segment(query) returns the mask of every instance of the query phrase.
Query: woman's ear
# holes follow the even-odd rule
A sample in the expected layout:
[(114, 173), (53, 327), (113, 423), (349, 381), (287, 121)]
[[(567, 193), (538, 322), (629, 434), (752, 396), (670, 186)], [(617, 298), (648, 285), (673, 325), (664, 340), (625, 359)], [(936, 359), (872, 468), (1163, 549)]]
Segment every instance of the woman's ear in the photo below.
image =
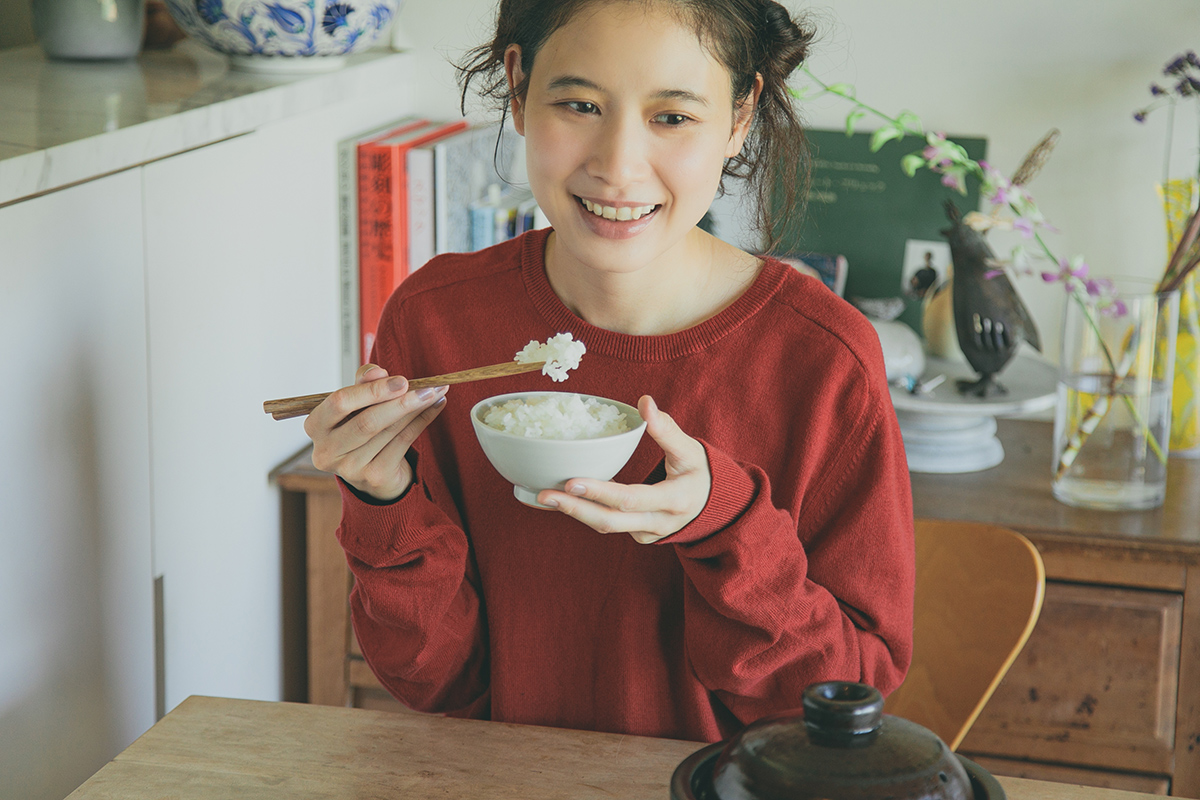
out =
[(725, 155), (726, 159), (738, 155), (749, 132), (758, 100), (763, 86), (763, 80), (761, 74), (756, 73), (755, 82), (749, 94), (735, 109), (735, 118), (732, 132)]
[(511, 44), (505, 49), (504, 64), (508, 85), (510, 101), (510, 106), (514, 126), (518, 134), (524, 136), (524, 116), (523, 97), (518, 97), (515, 91), (524, 79), (521, 63), (522, 52), (520, 46), (515, 44)]

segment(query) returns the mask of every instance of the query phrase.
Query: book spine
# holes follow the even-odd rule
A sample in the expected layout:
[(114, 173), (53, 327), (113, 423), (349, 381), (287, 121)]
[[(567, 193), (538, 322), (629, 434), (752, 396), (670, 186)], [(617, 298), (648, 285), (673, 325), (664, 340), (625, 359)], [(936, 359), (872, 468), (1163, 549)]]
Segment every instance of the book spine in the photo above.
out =
[(483, 249), (492, 245), (493, 223), (494, 208), (485, 201), (481, 201), (470, 208), (471, 234), (471, 250), (475, 251)]
[(341, 341), (341, 370), (343, 385), (353, 383), (355, 372), (364, 359), (360, 351), (358, 249), (358, 188), (357, 147), (354, 141), (346, 141), (339, 144), (337, 156), (338, 160), (338, 198), (339, 266)]
[[(451, 243), (452, 235), (452, 224), (450, 218), (450, 182), (448, 172), (448, 147), (444, 144), (434, 146), (434, 201), (436, 252), (440, 254), (457, 250)], [(474, 132), (467, 132), (462, 135), (472, 136)]]
[(377, 330), (379, 316), (392, 288), (394, 271), (393, 232), (393, 153), (386, 148), (375, 148), (360, 146), (358, 151), (359, 225), (359, 319), (361, 353), (364, 359), (369, 359)]
[(408, 259), (409, 272), (417, 270), (435, 255), (435, 202), (434, 198), (435, 176), (434, 172), (435, 152), (432, 147), (418, 147), (409, 151), (407, 157), (407, 171)]

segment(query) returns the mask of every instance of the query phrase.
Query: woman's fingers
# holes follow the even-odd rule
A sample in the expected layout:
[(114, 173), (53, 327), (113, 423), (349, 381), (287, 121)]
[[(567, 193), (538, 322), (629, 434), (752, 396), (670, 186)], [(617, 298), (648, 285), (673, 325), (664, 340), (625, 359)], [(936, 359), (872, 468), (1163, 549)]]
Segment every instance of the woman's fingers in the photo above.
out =
[(645, 396), (639, 400), (639, 411), (647, 423), (647, 431), (664, 451), (667, 478), (654, 485), (629, 485), (612, 482), (578, 478), (567, 481), (564, 492), (546, 490), (539, 494), (539, 501), (555, 508), (602, 533), (626, 532), (639, 543), (650, 543), (680, 530), (699, 515), (707, 502), (711, 489), (711, 475), (703, 445), (682, 431), (669, 415), (659, 410), (651, 397)]
[(309, 415), (304, 428), (314, 443), (312, 459), (316, 468), (337, 474), (356, 488), (381, 499), (400, 496), (411, 481), (411, 472), (404, 457), (416, 438), (441, 411), (448, 386), (410, 392), (407, 380), (402, 376), (388, 376), (387, 371), (371, 363), (356, 370), (355, 384), (335, 391)]
[(640, 398), (638, 404), (639, 412), (647, 423), (646, 431), (665, 452), (668, 474), (700, 468), (707, 470), (707, 457), (702, 444), (682, 431), (670, 415), (660, 410), (651, 396), (645, 395)]
[(627, 533), (640, 542), (647, 543), (664, 537), (683, 527), (688, 522), (680, 517), (679, 487), (665, 482), (651, 486), (643, 485), (630, 485), (592, 480), (574, 479), (567, 484), (567, 492), (547, 491), (539, 494), (539, 500), (601, 533)]

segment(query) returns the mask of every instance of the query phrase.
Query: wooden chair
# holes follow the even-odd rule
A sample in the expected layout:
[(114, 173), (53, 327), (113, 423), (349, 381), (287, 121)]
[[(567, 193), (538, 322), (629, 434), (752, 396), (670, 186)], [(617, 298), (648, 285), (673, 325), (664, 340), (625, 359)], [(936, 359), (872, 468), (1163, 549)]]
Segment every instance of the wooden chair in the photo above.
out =
[(916, 580), (913, 660), (905, 682), (886, 699), (885, 711), (928, 727), (953, 750), (957, 748), (1026, 642), (1041, 611), (1046, 576), (1041, 557), (1029, 540), (1013, 530), (981, 523), (920, 519), (916, 521)]

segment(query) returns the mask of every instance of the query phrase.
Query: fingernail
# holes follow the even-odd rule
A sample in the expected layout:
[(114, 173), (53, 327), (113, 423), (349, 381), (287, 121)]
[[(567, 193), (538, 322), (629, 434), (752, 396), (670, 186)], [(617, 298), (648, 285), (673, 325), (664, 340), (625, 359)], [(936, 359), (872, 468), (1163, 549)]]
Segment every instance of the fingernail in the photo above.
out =
[(550, 498), (543, 502), (542, 504), (548, 507), (556, 508), (560, 505), (557, 500), (553, 498)]
[(417, 394), (418, 398), (422, 400), (426, 400), (436, 395), (440, 395), (445, 394), (448, 390), (448, 385), (440, 385), (442, 386), (423, 388)]
[(397, 376), (390, 379), (389, 380), (387, 385), (390, 391), (404, 391), (407, 387), (408, 383), (406, 378), (402, 376)]
[(583, 485), (572, 485), (569, 489), (569, 493), (576, 495), (582, 495), (585, 493), (586, 489)]

